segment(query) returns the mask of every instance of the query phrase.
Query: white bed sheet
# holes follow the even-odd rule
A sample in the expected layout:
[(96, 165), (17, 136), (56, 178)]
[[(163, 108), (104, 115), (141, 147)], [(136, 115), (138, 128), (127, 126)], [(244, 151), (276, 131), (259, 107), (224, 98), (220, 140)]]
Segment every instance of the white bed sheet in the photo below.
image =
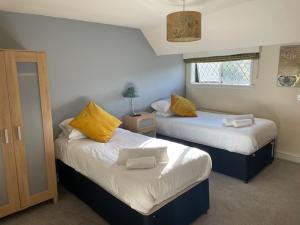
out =
[[(191, 185), (204, 180), (208, 178), (211, 170), (211, 160), (209, 155), (205, 152), (198, 149), (159, 139), (151, 138), (122, 129), (117, 129), (109, 143), (101, 143), (86, 139), (68, 141), (65, 137), (60, 137), (55, 141), (56, 157), (61, 160), (67, 165), (89, 178), (116, 197), (134, 209), (144, 214), (150, 212), (152, 208), (183, 190)], [(169, 163), (160, 163), (154, 169), (136, 170), (127, 170), (125, 166), (121, 166), (116, 164), (118, 153), (121, 148), (141, 147), (157, 147), (159, 146), (168, 146), (167, 150), (169, 159)]]
[(165, 118), (157, 116), (156, 118), (157, 124), (157, 133), (160, 134), (188, 141), (213, 147), (230, 151), (246, 155), (250, 155), (271, 141), (276, 138), (277, 132), (276, 126), (274, 122), (266, 119), (255, 118), (255, 122), (252, 126), (239, 128), (229, 127), (224, 127), (222, 123), (222, 119), (229, 114), (214, 113), (212, 112), (197, 111), (198, 117), (178, 117), (174, 116)]

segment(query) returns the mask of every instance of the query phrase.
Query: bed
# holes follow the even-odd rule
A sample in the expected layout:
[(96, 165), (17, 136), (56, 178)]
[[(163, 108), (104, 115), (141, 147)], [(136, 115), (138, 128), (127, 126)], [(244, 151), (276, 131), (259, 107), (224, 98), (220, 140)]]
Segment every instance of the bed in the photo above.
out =
[[(207, 211), (209, 207), (209, 187), (208, 178), (212, 167), (210, 156), (205, 152), (198, 149), (165, 140), (148, 137), (118, 128), (109, 143), (101, 143), (86, 139), (68, 141), (64, 136), (60, 137), (55, 141), (55, 145), (57, 161), (57, 168), (59, 176), (59, 180), (65, 187), (76, 195), (85, 202), (111, 224), (141, 224), (145, 225), (172, 224), (188, 224)], [(152, 169), (140, 170), (128, 170), (123, 166), (116, 163), (118, 157), (118, 153), (121, 148), (146, 147), (157, 147), (166, 145), (169, 159), (168, 163), (161, 163)]]
[(178, 117), (174, 116), (168, 117), (156, 117), (157, 129), (158, 137), (184, 144), (189, 146), (196, 147), (208, 152), (212, 158), (213, 166), (213, 170), (233, 177), (241, 179), (245, 182), (247, 182), (273, 161), (274, 155), (274, 145), (277, 133), (277, 129), (274, 122), (266, 119), (255, 118), (255, 122), (252, 126), (240, 128), (228, 127), (224, 127), (221, 120), (229, 114), (217, 113), (213, 112), (197, 111), (197, 117)]

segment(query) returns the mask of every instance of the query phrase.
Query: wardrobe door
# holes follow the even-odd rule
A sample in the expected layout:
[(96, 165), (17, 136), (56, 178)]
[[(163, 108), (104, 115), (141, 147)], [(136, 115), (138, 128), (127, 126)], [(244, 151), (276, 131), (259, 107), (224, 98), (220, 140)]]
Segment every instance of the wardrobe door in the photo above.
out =
[(16, 171), (14, 151), (13, 144), (11, 127), (10, 122), (10, 116), (8, 96), (7, 89), (4, 53), (0, 51), (0, 218), (16, 211), (20, 208), (19, 201), (19, 196), (17, 180), (17, 175)]
[(15, 146), (15, 150), (20, 193), (21, 207), (25, 208), (38, 203), (52, 198), (56, 201), (57, 196), (55, 166), (53, 145), (52, 122), (50, 100), (48, 90), (48, 84), (46, 62), (46, 58), (44, 53), (28, 52), (8, 52), (6, 58), (9, 69), (8, 75), (9, 95), (10, 101), (13, 102), (12, 113), (12, 127)]

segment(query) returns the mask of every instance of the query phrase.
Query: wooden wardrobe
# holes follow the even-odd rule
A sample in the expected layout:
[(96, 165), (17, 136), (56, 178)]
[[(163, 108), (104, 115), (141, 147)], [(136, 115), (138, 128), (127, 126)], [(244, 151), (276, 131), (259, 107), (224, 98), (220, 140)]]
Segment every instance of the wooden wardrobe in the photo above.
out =
[(20, 50), (0, 50), (0, 218), (39, 203), (46, 200), (53, 199), (55, 203), (57, 200), (57, 190), (54, 153), (51, 108), (49, 94), (47, 72), (46, 56), (44, 52), (26, 51)]

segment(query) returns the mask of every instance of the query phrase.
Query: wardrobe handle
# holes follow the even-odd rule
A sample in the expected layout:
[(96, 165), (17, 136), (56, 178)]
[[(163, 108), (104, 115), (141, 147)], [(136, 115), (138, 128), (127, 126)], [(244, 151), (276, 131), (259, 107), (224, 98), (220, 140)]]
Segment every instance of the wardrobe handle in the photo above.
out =
[(9, 140), (8, 129), (4, 129), (4, 132), (5, 144), (9, 144)]
[(21, 128), (19, 125), (17, 128), (18, 140), (22, 141), (20, 140), (22, 140), (22, 135)]

